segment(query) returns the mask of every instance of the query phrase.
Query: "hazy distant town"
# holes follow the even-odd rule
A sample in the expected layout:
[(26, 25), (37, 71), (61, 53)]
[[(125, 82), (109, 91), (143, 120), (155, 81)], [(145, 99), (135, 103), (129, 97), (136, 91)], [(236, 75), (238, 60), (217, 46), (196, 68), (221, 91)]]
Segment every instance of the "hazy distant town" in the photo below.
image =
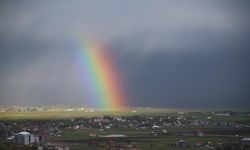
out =
[(64, 105), (60, 104), (62, 105), (58, 105), (42, 106), (14, 106), (16, 105), (10, 106), (0, 106), (0, 112), (35, 112), (58, 111), (58, 112), (61, 111), (80, 111), (89, 112), (100, 111), (103, 109), (97, 108), (89, 107), (82, 105), (84, 106), (70, 106)]

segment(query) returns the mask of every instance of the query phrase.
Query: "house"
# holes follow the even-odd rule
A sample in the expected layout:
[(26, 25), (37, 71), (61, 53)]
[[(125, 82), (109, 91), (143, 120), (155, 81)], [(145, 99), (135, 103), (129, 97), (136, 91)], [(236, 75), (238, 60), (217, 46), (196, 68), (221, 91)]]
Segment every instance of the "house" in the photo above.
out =
[(194, 135), (199, 136), (204, 136), (204, 135), (203, 131), (199, 130), (198, 130), (194, 132)]
[(197, 141), (195, 145), (196, 147), (200, 147), (204, 145), (205, 144), (204, 141)]
[(69, 150), (69, 146), (55, 146), (55, 150)]
[(149, 134), (152, 136), (160, 136), (161, 134), (160, 133), (156, 131), (153, 131)]
[(97, 135), (98, 134), (94, 131), (93, 131), (89, 133), (89, 136), (92, 137), (96, 137)]
[(241, 145), (243, 145), (250, 146), (250, 138), (246, 138), (246, 137), (240, 140)]
[(165, 129), (162, 129), (161, 132), (163, 135), (167, 135), (168, 133), (169, 132)]
[(157, 125), (153, 125), (152, 128), (153, 129), (159, 129), (161, 127)]
[(105, 127), (104, 125), (105, 129), (109, 129), (112, 128), (108, 125), (106, 125)]
[(35, 140), (33, 141), (36, 143), (41, 144), (46, 142), (48, 138), (48, 135), (46, 134), (38, 134), (34, 135)]
[(180, 141), (176, 142), (176, 146), (181, 146), (182, 147), (186, 146), (186, 142), (183, 140), (178, 140)]

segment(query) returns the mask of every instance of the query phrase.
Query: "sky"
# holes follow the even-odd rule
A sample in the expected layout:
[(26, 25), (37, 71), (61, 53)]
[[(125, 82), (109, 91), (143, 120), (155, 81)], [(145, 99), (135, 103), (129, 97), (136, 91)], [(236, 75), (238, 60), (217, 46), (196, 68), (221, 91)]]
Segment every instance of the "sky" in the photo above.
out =
[(112, 55), (112, 59), (119, 73), (126, 99), (130, 106), (147, 107), (158, 107), (209, 108), (247, 108), (250, 104), (250, 2), (246, 0), (239, 0), (235, 1), (227, 0), (218, 1), (214, 0), (207, 1), (193, 0), (188, 1), (174, 0), (158, 0), (152, 1), (146, 0), (136, 1), (132, 0), (120, 1), (115, 0), (99, 1), (95, 0), (87, 1), (74, 0), (36, 1), (31, 0), (17, 1), (2, 0), (0, 4), (0, 105), (51, 105), (58, 104), (81, 105), (85, 104), (91, 106), (91, 101), (85, 96), (86, 92), (83, 87), (82, 77), (76, 64), (77, 55), (74, 46), (74, 42), (89, 39), (95, 39), (102, 42)]

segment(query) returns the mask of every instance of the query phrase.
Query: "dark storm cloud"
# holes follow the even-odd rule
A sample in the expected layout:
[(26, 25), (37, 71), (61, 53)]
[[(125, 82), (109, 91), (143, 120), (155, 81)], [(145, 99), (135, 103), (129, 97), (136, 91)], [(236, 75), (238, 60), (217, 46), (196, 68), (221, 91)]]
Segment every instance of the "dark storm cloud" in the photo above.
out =
[(1, 104), (55, 104), (59, 103), (74, 104), (92, 104), (85, 97), (81, 75), (76, 65), (77, 54), (72, 43), (81, 39), (95, 38), (103, 40), (111, 51), (127, 90), (126, 93), (131, 104), (137, 106), (187, 107), (243, 107), (249, 105), (250, 74), (249, 67), (249, 47), (250, 33), (249, 28), (250, 2), (243, 1), (193, 1), (183, 2), (175, 1), (159, 1), (155, 2), (145, 1), (141, 2), (129, 1), (124, 2), (112, 1), (99, 2), (95, 1), (74, 1), (70, 2), (64, 1), (49, 1), (37, 2), (33, 1), (19, 2), (2, 1), (0, 7), (0, 94)]
[(140, 62), (133, 62), (129, 64), (129, 75), (128, 73), (129, 79), (127, 80), (128, 84), (133, 84), (134, 86), (129, 88), (130, 95), (135, 95), (137, 100), (135, 104), (140, 105), (141, 102), (149, 106), (161, 106), (164, 104), (170, 107), (176, 106), (176, 105), (184, 107), (194, 107), (205, 106), (210, 107), (237, 106), (243, 106), (249, 104), (248, 97), (249, 99), (249, 73), (248, 69), (249, 59), (249, 53), (244, 52), (240, 52), (241, 54), (230, 52), (222, 52), (216, 55), (210, 54), (198, 54), (180, 56), (165, 54), (157, 54), (147, 59)]

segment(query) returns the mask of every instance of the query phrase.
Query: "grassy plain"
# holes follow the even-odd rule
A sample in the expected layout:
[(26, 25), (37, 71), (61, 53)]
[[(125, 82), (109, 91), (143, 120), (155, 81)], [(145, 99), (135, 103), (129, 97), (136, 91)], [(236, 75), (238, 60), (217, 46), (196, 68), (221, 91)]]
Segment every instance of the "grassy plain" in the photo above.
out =
[(30, 119), (64, 119), (80, 117), (91, 117), (96, 116), (115, 115), (119, 116), (134, 115), (145, 115), (162, 116), (167, 114), (171, 114), (176, 113), (179, 111), (183, 111), (187, 112), (192, 110), (183, 110), (171, 109), (151, 108), (146, 108), (144, 109), (127, 109), (123, 111), (110, 111), (108, 110), (91, 112), (79, 111), (45, 111), (25, 112), (0, 112), (0, 120), (11, 120)]
[[(24, 112), (0, 112), (0, 120), (7, 120), (5, 121), (12, 120), (32, 120), (53, 119), (66, 119), (84, 117), (104, 116), (108, 115), (113, 116), (129, 116), (133, 115), (146, 116), (173, 116), (177, 115), (178, 112), (185, 112), (184, 116), (192, 116), (192, 118), (203, 119), (207, 119), (207, 117), (210, 117), (210, 120), (221, 121), (231, 121), (246, 122), (250, 122), (250, 116), (245, 114), (240, 114), (238, 113), (229, 117), (212, 115), (210, 114), (202, 114), (200, 113), (205, 111), (204, 110), (192, 109), (173, 109), (153, 108), (141, 108), (137, 109), (127, 109), (123, 111), (97, 111), (93, 112), (77, 111), (46, 111)], [(205, 110), (208, 111), (213, 111), (211, 110)]]

